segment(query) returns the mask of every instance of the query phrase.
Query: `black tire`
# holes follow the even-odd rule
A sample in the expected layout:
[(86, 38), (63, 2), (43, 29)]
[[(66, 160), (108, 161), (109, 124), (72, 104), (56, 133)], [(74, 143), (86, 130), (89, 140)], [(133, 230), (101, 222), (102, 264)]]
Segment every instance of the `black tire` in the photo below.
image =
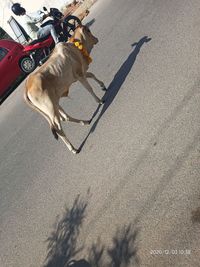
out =
[(74, 34), (73, 33), (77, 27), (77, 26), (82, 25), (81, 21), (78, 17), (71, 15), (70, 15), (66, 17), (63, 22), (63, 26), (65, 35), (68, 35), (66, 36), (70, 37)]
[(30, 73), (34, 70), (36, 66), (35, 61), (31, 59), (31, 58), (27, 56), (28, 57), (24, 57), (20, 60), (19, 64), (20, 68), (21, 69), (23, 73), (29, 74)]

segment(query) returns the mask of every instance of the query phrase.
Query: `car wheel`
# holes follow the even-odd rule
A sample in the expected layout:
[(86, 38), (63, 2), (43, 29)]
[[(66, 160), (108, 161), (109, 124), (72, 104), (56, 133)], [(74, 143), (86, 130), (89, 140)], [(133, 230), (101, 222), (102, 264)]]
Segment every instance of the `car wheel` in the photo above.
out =
[(32, 72), (35, 68), (35, 64), (34, 59), (33, 61), (30, 57), (26, 56), (28, 57), (24, 57), (20, 60), (19, 64), (22, 71), (27, 74)]

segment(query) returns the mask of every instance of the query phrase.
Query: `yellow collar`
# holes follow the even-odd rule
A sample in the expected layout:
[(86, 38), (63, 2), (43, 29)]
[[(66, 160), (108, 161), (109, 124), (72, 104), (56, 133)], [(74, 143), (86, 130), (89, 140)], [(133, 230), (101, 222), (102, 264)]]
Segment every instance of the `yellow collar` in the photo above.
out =
[(87, 59), (89, 65), (92, 61), (92, 59), (86, 49), (81, 42), (73, 38), (72, 37), (69, 41), (75, 45), (75, 47), (77, 47), (81, 52), (86, 59)]

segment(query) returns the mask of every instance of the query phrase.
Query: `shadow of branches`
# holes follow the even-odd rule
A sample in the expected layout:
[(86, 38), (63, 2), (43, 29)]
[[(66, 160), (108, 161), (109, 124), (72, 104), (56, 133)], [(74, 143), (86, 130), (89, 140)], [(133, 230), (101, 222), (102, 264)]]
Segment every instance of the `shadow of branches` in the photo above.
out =
[(112, 247), (110, 248), (106, 248), (101, 242), (99, 238), (96, 243), (92, 245), (90, 249), (89, 250), (89, 257), (88, 261), (89, 261), (92, 267), (127, 267), (131, 264), (132, 267), (135, 264), (139, 264), (139, 259), (137, 255), (137, 238), (138, 230), (134, 230), (133, 226), (134, 225), (130, 224), (127, 226), (125, 226), (121, 228), (118, 228), (112, 240)]
[(127, 267), (132, 264), (138, 263), (136, 239), (137, 239), (138, 230), (134, 230), (132, 224), (117, 229), (116, 233), (112, 238), (112, 246), (107, 246), (101, 242), (100, 238), (98, 238), (95, 244), (94, 242), (87, 252), (85, 259), (83, 258), (79, 259), (79, 253), (83, 254), (86, 246), (84, 243), (81, 247), (78, 243), (79, 236), (86, 214), (86, 209), (88, 205), (89, 189), (88, 191), (87, 198), (77, 196), (73, 204), (71, 209), (66, 208), (64, 214), (60, 220), (57, 217), (57, 221), (54, 226), (54, 229), (46, 241), (48, 243), (47, 250), (47, 256), (45, 262), (44, 267)]
[(78, 195), (75, 200), (71, 209), (66, 208), (65, 213), (63, 217), (60, 221), (55, 224), (54, 229), (50, 236), (47, 240), (48, 244), (47, 250), (48, 252), (47, 254), (45, 267), (62, 267), (73, 257), (83, 249), (77, 246), (77, 241), (85, 216), (86, 209), (88, 204), (89, 203)]
[[(101, 118), (113, 101), (118, 93), (121, 87), (125, 81), (134, 64), (142, 46), (150, 41), (152, 39), (147, 37), (149, 36), (145, 36), (142, 38), (137, 42), (131, 45), (131, 46), (135, 48), (133, 50), (121, 66), (115, 75), (113, 79), (108, 87), (106, 92), (103, 98), (105, 102), (101, 111), (96, 120), (93, 124), (88, 134), (82, 143), (79, 148), (80, 152), (91, 133), (95, 131), (96, 128), (98, 123)], [(99, 105), (93, 115), (91, 119), (92, 120), (98, 113), (101, 107), (101, 105)]]
[(110, 258), (110, 262), (109, 267), (122, 267), (129, 266), (130, 263), (134, 264), (135, 263), (139, 264), (139, 260), (137, 256), (137, 250), (136, 239), (138, 232), (137, 230), (133, 230), (133, 227), (130, 223), (128, 226), (117, 230), (116, 234), (113, 239), (113, 247), (110, 249), (108, 249), (108, 254)]
[(88, 251), (88, 260), (90, 263), (92, 267), (103, 267), (104, 265), (104, 260), (103, 256), (104, 258), (105, 249), (105, 245), (103, 245), (100, 239), (101, 238), (98, 238), (96, 243), (93, 243), (91, 247)]

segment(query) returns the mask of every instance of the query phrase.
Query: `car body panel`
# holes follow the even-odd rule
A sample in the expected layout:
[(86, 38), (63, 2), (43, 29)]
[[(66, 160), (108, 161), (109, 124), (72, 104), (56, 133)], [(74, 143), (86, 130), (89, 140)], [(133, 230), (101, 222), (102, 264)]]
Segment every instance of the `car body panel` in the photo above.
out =
[(24, 50), (24, 46), (14, 41), (10, 40), (0, 40), (0, 96), (2, 96), (20, 75), (22, 72), (19, 66), (20, 59), (24, 57), (30, 55)]

